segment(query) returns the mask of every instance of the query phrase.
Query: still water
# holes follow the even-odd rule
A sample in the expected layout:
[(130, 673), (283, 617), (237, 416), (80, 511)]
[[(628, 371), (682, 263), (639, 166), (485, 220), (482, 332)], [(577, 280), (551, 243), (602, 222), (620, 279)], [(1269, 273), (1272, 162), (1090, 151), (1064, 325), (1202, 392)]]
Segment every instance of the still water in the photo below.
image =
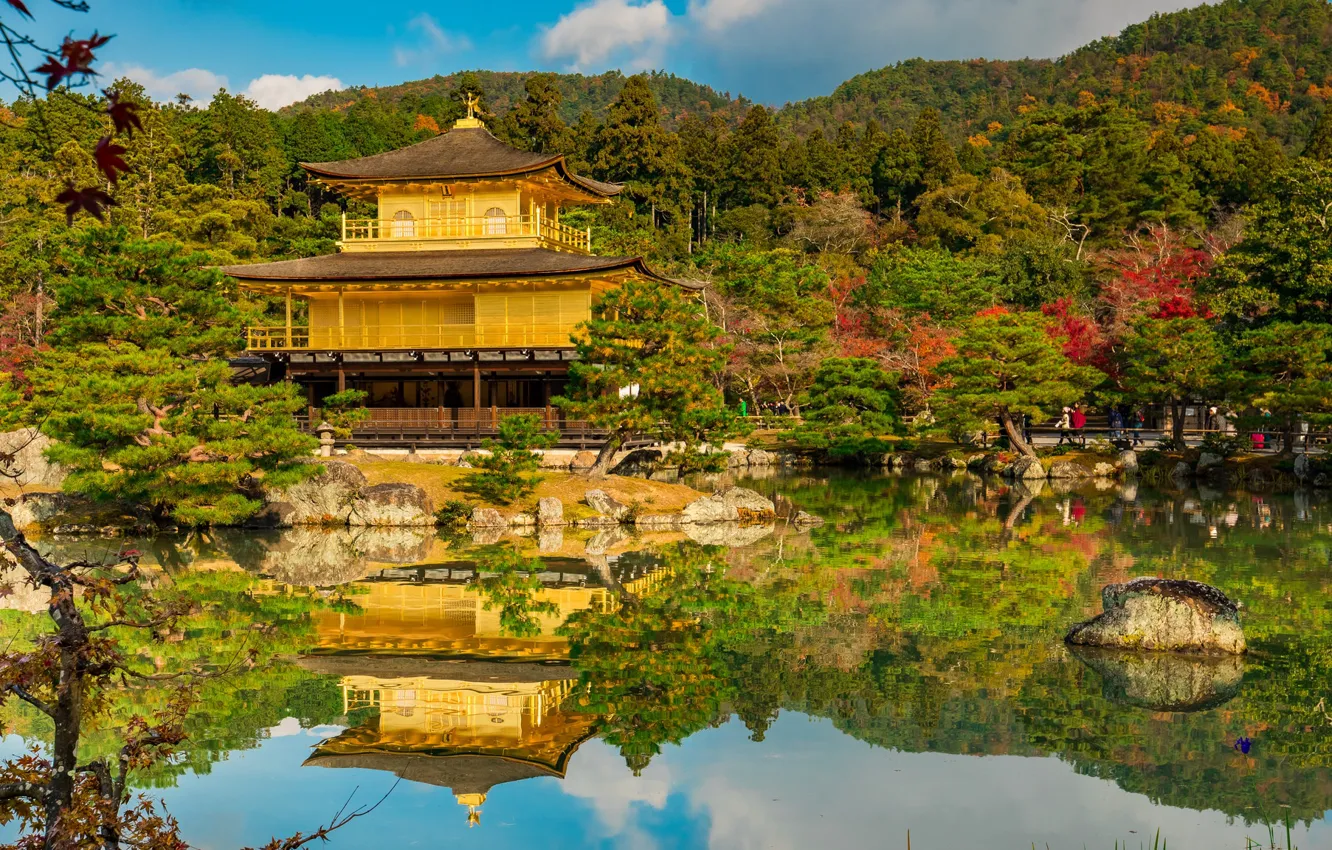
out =
[[(138, 778), (146, 792), (161, 797), (196, 847), (232, 849), (319, 826), (346, 802), (382, 805), (336, 834), (331, 847), (907, 848), (915, 849), (1151, 846), (1157, 831), (1174, 848), (1283, 847), (1332, 848), (1332, 504), (1312, 496), (1133, 489), (1017, 490), (969, 476), (893, 478), (815, 473), (745, 482), (829, 520), (804, 534), (782, 526), (743, 529), (698, 541), (676, 534), (585, 533), (475, 540), (406, 531), (227, 533), (139, 542), (151, 564), (199, 601), (197, 613), (180, 633), (124, 639), (144, 665), (165, 672), (200, 664), (233, 671), (204, 685), (182, 759)], [(1241, 601), (1252, 654), (1243, 661), (1072, 655), (1059, 640), (1067, 625), (1098, 612), (1101, 586), (1142, 574), (1211, 582)], [(8, 707), (3, 750), (14, 753), (47, 734), (33, 714)], [(24, 640), (44, 625), (40, 614), (0, 611), (6, 639)], [(107, 541), (43, 540), (60, 556), (97, 554)], [(152, 693), (118, 701), (107, 727), (153, 705)], [(88, 736), (90, 753), (115, 745), (112, 728)]]

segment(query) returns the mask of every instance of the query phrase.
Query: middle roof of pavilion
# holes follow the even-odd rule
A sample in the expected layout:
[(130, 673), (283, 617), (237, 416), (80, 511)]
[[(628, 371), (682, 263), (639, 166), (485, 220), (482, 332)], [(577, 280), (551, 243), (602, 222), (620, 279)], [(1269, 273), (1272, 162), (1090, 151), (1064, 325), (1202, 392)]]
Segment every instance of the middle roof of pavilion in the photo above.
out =
[(301, 163), (302, 167), (316, 179), (334, 189), (353, 196), (372, 200), (382, 186), (393, 184), (431, 184), (464, 182), (505, 178), (528, 181), (581, 203), (604, 202), (622, 191), (623, 185), (594, 180), (574, 174), (562, 154), (542, 154), (519, 150), (499, 140), (483, 127), (456, 127), (437, 136), (407, 147), (374, 155), (332, 162)]

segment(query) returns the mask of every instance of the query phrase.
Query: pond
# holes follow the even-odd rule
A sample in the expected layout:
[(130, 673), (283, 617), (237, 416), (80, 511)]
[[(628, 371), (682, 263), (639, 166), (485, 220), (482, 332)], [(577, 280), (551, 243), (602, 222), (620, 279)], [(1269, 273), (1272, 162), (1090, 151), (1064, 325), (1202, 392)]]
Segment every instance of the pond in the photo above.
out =
[[(1332, 847), (1332, 504), (1310, 497), (1200, 491), (1168, 493), (1128, 487), (1029, 490), (971, 476), (893, 477), (818, 472), (741, 482), (828, 519), (810, 532), (780, 527), (745, 528), (698, 541), (667, 532), (637, 538), (620, 532), (474, 540), (408, 530), (227, 532), (139, 541), (147, 563), (198, 600), (198, 612), (180, 632), (123, 638), (143, 664), (165, 673), (199, 664), (228, 672), (203, 683), (182, 758), (136, 778), (180, 820), (185, 837), (201, 848), (247, 847), (323, 824), (347, 801), (379, 807), (334, 835), (331, 847), (882, 847), (948, 850), (955, 848), (1150, 848), (1157, 833), (1173, 848)], [(1060, 640), (1068, 625), (1098, 612), (1101, 586), (1142, 574), (1210, 582), (1240, 601), (1252, 653), (1242, 660), (1143, 659), (1070, 652)], [(17, 704), (5, 708), (5, 752), (14, 754), (48, 735), (36, 714)], [(165, 698), (150, 692), (113, 701), (110, 721), (84, 741), (89, 752), (114, 746), (115, 724)], [(0, 613), (6, 640), (26, 640), (46, 623), (21, 592)], [(40, 544), (61, 557), (97, 555), (118, 542), (56, 538)]]

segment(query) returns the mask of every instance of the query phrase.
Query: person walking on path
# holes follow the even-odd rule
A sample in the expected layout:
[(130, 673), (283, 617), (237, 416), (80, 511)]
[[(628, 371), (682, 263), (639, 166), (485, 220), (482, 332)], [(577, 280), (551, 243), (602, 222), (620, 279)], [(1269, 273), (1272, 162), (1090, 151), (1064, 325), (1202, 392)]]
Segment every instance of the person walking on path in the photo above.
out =
[(1134, 447), (1142, 445), (1143, 441), (1141, 436), (1142, 432), (1145, 427), (1145, 415), (1142, 409), (1138, 408), (1132, 414), (1131, 430), (1132, 432), (1132, 444)]
[(1075, 403), (1070, 416), (1070, 421), (1076, 438), (1081, 447), (1086, 448), (1086, 443), (1085, 429), (1086, 423), (1086, 414), (1082, 411), (1080, 403)]
[(1070, 446), (1074, 444), (1070, 434), (1070, 408), (1064, 407), (1060, 417), (1057, 421), (1056, 426), (1059, 432), (1059, 439), (1056, 446), (1063, 446), (1066, 440)]
[(1124, 422), (1122, 414), (1117, 406), (1112, 406), (1109, 413), (1109, 427), (1111, 440), (1118, 440), (1122, 439)]

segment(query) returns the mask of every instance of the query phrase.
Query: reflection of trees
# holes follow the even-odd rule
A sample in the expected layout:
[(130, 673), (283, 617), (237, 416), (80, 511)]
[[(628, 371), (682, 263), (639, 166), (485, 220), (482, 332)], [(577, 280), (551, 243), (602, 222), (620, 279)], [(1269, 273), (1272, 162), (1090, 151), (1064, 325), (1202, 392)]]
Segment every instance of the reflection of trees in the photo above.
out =
[(489, 611), (499, 608), (501, 633), (515, 637), (534, 637), (542, 632), (539, 615), (555, 616), (561, 611), (555, 602), (538, 600), (537, 595), (544, 587), (539, 577), (542, 567), (539, 559), (525, 558), (510, 546), (500, 545), (478, 549), (474, 554), (477, 570), (482, 576), (476, 584), (483, 600), (483, 609)]
[[(710, 552), (717, 569), (704, 569), (709, 553), (691, 548), (667, 553), (670, 578), (640, 597), (626, 592), (613, 612), (585, 611), (566, 625), (580, 675), (579, 710), (601, 714), (602, 733), (638, 767), (667, 744), (735, 713), (759, 741), (782, 709), (828, 717), (846, 733), (883, 747), (954, 753), (1056, 754), (1083, 771), (1168, 804), (1213, 809), (1252, 820), (1288, 804), (1298, 817), (1320, 816), (1332, 803), (1332, 659), (1327, 538), (1319, 531), (1332, 517), (1292, 502), (1157, 500), (1149, 493), (1125, 502), (1117, 492), (1025, 495), (965, 478), (933, 481), (847, 478), (786, 491), (800, 507), (835, 518), (836, 528), (816, 529), (801, 546), (786, 545), (780, 563), (753, 553)], [(1205, 699), (1189, 714), (1133, 706), (1133, 695), (1067, 654), (1059, 641), (1066, 626), (1096, 608), (1100, 584), (1131, 572), (1193, 578), (1217, 584), (1244, 600), (1254, 653), (1238, 695), (1211, 709)], [(1255, 741), (1248, 755), (1231, 747), (1241, 735)], [(850, 508), (841, 515), (833, 508), (844, 495)]]

